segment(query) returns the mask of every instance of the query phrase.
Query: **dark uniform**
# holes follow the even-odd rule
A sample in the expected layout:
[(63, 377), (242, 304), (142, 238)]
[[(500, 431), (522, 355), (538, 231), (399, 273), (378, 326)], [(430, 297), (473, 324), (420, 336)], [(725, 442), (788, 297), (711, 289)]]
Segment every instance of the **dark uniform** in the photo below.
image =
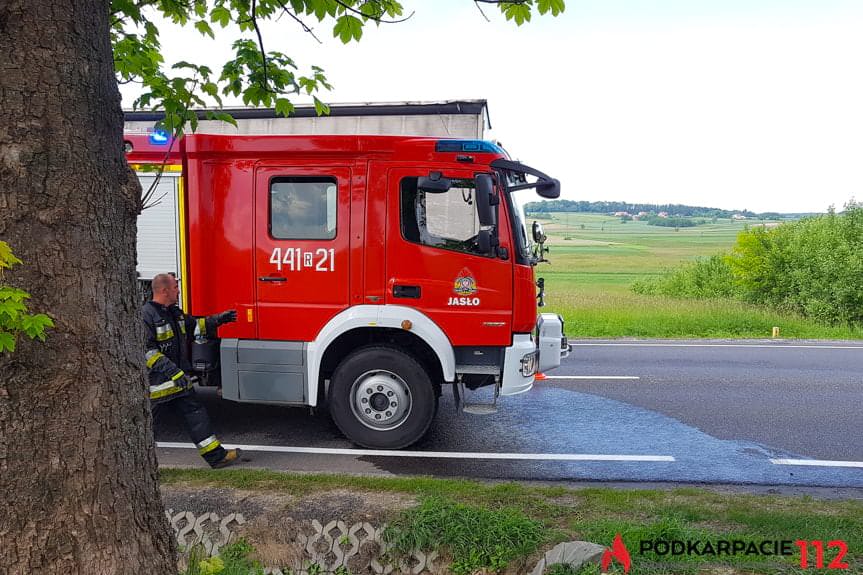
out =
[(154, 421), (166, 410), (173, 409), (182, 416), (187, 432), (197, 447), (200, 455), (212, 466), (216, 466), (225, 459), (226, 452), (215, 435), (205, 408), (196, 398), (189, 375), (191, 370), (190, 347), (195, 336), (215, 337), (217, 326), (235, 320), (235, 313), (231, 312), (205, 317), (188, 316), (176, 305), (167, 307), (150, 300), (142, 309), (143, 320), (146, 327), (146, 362), (149, 378), (149, 393)]

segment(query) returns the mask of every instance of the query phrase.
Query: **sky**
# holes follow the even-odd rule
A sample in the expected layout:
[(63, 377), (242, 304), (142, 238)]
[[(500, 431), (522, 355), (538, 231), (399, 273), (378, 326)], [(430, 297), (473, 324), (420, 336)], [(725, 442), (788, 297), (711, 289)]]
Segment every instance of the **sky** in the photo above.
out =
[[(863, 1), (847, 0), (566, 0), (566, 11), (556, 18), (536, 16), (521, 28), (503, 19), (495, 6), (484, 6), (489, 23), (470, 0), (401, 0), (411, 18), (404, 23), (367, 26), (361, 42), (344, 45), (332, 36), (331, 26), (314, 25), (321, 45), (286, 17), (263, 28), (266, 48), (289, 54), (304, 72), (313, 64), (324, 68), (335, 90), (320, 95), (328, 103), (423, 101), (487, 99), (492, 127), (485, 137), (500, 141), (512, 156), (561, 180), (563, 199), (663, 204), (675, 203), (761, 212), (821, 212), (863, 195)], [(228, 56), (235, 31), (218, 32), (216, 42), (165, 25), (161, 33), (167, 62), (187, 59), (219, 69)], [(124, 86), (124, 106), (130, 107), (136, 91)]]

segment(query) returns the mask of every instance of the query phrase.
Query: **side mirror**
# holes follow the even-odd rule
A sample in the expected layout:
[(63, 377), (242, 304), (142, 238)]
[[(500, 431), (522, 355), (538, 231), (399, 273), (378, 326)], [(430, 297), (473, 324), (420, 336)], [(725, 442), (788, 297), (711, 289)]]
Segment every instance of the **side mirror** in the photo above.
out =
[(534, 242), (540, 244), (544, 243), (547, 239), (547, 237), (543, 230), (542, 224), (536, 221), (534, 221), (532, 225), (532, 235)]
[(498, 201), (494, 194), (494, 184), (491, 176), (487, 174), (478, 174), (475, 179), (477, 208), (478, 219), (481, 226), (497, 226), (497, 213), (495, 207)]
[(552, 199), (557, 199), (560, 195), (560, 183), (558, 179), (552, 179), (539, 183), (536, 187), (537, 194), (543, 198)]
[(430, 172), (428, 176), (422, 176), (418, 178), (417, 186), (419, 190), (430, 193), (443, 193), (449, 191), (452, 185), (451, 179), (442, 176), (441, 172)]

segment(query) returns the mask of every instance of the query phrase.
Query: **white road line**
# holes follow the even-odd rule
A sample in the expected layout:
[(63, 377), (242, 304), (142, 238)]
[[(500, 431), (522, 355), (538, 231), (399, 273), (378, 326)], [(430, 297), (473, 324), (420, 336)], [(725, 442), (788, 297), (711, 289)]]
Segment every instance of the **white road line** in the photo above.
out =
[[(484, 453), (460, 452), (404, 451), (298, 447), (223, 444), (228, 448), (239, 448), (243, 450), (262, 452), (320, 454), (331, 455), (398, 457), (460, 459), (513, 460), (585, 461), (659, 462), (675, 462), (674, 457), (662, 455), (627, 455), (581, 454), (532, 453)], [(189, 443), (163, 442), (156, 442), (158, 448), (196, 449), (196, 445)]]
[(816, 466), (827, 467), (840, 467), (863, 468), (863, 461), (839, 461), (821, 460), (789, 459), (770, 459), (771, 463), (778, 465)]
[(639, 380), (640, 376), (600, 376), (578, 375), (574, 375), (570, 376), (546, 376), (545, 379), (577, 380)]
[(759, 348), (776, 349), (838, 349), (863, 350), (863, 346), (855, 346), (849, 345), (845, 346), (835, 345), (811, 345), (757, 344), (712, 344), (701, 343), (697, 344), (683, 343), (569, 343), (574, 347), (709, 347)]

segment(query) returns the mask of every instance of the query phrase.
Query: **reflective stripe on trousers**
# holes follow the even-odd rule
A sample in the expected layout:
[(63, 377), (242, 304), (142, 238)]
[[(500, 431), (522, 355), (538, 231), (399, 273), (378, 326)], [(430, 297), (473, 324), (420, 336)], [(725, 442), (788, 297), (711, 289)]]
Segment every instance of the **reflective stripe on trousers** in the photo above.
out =
[(204, 455), (209, 452), (217, 448), (221, 445), (219, 441), (215, 435), (212, 435), (200, 442), (196, 443), (197, 448), (200, 455)]

